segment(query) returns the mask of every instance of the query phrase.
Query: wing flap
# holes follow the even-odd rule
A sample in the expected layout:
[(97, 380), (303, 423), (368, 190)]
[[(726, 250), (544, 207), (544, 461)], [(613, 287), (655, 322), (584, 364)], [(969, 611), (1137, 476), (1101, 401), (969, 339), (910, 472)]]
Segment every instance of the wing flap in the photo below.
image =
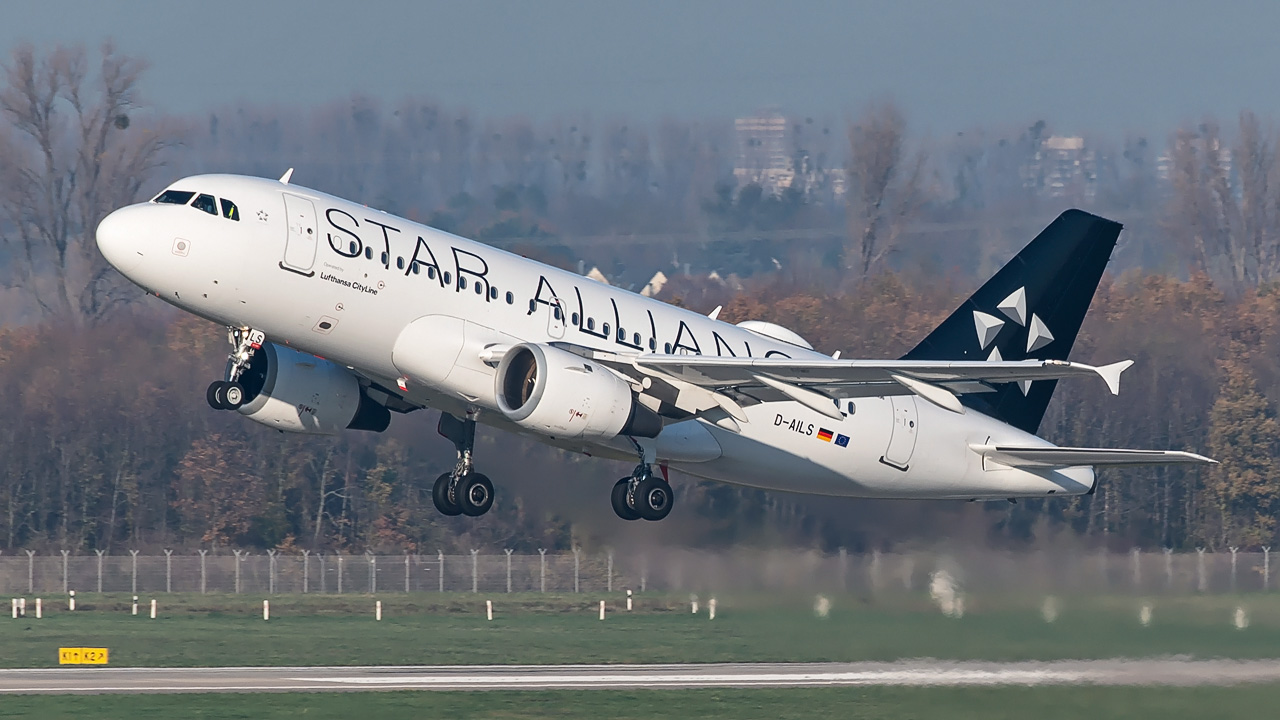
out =
[(1012, 467), (1114, 466), (1170, 464), (1217, 464), (1214, 460), (1197, 454), (1181, 451), (1169, 451), (1134, 449), (1083, 448), (1065, 447), (1028, 447), (985, 445), (970, 445), (971, 449), (995, 462)]

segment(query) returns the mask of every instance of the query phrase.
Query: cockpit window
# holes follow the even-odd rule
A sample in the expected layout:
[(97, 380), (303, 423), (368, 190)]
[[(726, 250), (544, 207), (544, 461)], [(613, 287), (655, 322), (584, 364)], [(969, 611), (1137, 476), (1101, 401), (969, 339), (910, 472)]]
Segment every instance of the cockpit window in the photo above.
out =
[(232, 202), (226, 199), (220, 199), (223, 217), (237, 221), (240, 219), (237, 206)]
[(215, 199), (211, 196), (206, 194), (201, 194), (193, 201), (192, 206), (209, 214), (217, 216), (218, 212)]
[(169, 189), (163, 192), (153, 200), (159, 204), (169, 204), (186, 205), (194, 195), (194, 192)]

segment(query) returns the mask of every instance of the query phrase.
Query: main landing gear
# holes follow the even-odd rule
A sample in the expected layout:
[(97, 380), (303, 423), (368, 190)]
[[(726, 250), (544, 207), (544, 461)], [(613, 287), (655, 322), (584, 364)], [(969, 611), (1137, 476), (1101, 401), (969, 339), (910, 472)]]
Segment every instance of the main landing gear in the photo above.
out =
[(432, 495), (434, 505), (439, 512), (447, 516), (465, 515), (475, 517), (485, 514), (492, 506), (494, 498), (494, 488), (488, 477), (475, 471), (473, 467), (473, 452), (477, 412), (469, 411), (465, 420), (460, 420), (447, 413), (442, 413), (438, 428), (440, 434), (453, 442), (458, 454), (457, 464), (451, 472), (442, 474), (434, 483)]
[(630, 521), (641, 519), (656, 521), (664, 519), (671, 511), (674, 501), (674, 494), (670, 485), (665, 478), (652, 473), (652, 451), (633, 440), (635, 446), (640, 457), (640, 462), (633, 471), (631, 476), (620, 479), (614, 486), (611, 493), (611, 503), (614, 511), (621, 519)]
[(265, 341), (265, 334), (261, 331), (243, 327), (228, 329), (228, 338), (234, 349), (228, 357), (227, 380), (214, 381), (207, 389), (206, 398), (210, 406), (216, 410), (237, 410), (244, 402), (245, 394), (243, 386), (239, 382), (241, 376), (248, 367), (255, 353)]

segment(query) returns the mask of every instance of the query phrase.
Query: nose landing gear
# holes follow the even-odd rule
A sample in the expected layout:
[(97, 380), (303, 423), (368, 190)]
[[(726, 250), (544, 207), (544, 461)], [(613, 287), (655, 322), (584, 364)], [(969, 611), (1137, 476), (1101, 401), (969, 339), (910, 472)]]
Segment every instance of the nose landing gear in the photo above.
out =
[(265, 334), (261, 331), (243, 327), (228, 329), (228, 338), (234, 349), (228, 357), (227, 380), (214, 381), (207, 389), (206, 398), (209, 405), (216, 410), (237, 410), (245, 401), (245, 392), (238, 380), (248, 367), (255, 353), (265, 341)]

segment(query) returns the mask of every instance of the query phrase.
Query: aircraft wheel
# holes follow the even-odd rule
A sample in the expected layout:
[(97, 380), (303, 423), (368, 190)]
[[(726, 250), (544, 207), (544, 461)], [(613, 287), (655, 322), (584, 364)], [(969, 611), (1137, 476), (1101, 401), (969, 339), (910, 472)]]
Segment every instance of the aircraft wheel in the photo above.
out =
[(227, 409), (221, 398), (221, 394), (222, 386), (226, 384), (225, 381), (218, 380), (211, 383), (206, 392), (206, 399), (211, 408), (218, 410), (222, 410)]
[(473, 472), (462, 479), (457, 488), (456, 495), (461, 512), (470, 517), (477, 517), (487, 513), (492, 506), (494, 499), (494, 488), (488, 477), (482, 474)]
[(635, 500), (636, 510), (643, 519), (651, 521), (658, 521), (663, 519), (670, 513), (674, 499), (673, 491), (669, 484), (660, 477), (650, 477), (641, 481), (635, 492)]
[(438, 477), (434, 484), (432, 495), (433, 502), (436, 508), (442, 515), (449, 516), (456, 516), (462, 513), (461, 508), (449, 498), (449, 488), (452, 478), (451, 473), (444, 473)]
[(627, 499), (631, 478), (629, 477), (624, 477), (615, 484), (611, 492), (611, 503), (614, 511), (622, 520), (632, 521), (640, 519), (640, 513), (628, 504)]
[(230, 382), (224, 382), (219, 392), (219, 396), (225, 409), (231, 410), (235, 410), (242, 406), (244, 402), (244, 389), (238, 383)]

